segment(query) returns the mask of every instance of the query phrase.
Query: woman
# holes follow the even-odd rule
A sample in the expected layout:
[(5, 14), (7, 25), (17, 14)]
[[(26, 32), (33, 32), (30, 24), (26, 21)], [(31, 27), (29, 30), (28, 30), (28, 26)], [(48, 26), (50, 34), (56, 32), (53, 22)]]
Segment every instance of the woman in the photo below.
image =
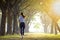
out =
[(25, 17), (22, 12), (20, 16), (19, 15), (20, 26), (20, 30), (22, 37), (24, 35), (25, 23), (25, 19), (24, 19)]

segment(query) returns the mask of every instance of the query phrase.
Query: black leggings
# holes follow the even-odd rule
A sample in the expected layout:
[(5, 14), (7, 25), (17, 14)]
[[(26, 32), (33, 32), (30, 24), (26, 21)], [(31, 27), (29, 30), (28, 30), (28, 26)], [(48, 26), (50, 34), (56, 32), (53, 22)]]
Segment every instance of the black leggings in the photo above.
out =
[(20, 24), (20, 31), (21, 35), (24, 35), (25, 24), (26, 23), (22, 22)]

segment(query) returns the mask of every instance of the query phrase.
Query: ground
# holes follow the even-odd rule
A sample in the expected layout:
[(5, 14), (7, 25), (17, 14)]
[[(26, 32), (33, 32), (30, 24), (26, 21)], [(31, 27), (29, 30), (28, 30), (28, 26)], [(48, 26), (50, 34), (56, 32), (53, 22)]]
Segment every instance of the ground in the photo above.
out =
[(54, 35), (56, 34), (50, 34), (38, 33), (24, 33), (26, 34), (22, 37), (24, 38), (22, 39), (21, 35), (15, 35), (17, 34), (13, 35), (0, 36), (0, 40), (56, 40), (60, 40), (60, 34)]

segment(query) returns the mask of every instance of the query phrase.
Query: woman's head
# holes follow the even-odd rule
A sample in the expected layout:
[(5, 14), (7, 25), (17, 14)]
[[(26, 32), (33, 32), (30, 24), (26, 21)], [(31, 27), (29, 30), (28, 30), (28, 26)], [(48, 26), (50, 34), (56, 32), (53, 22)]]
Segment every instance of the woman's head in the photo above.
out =
[(21, 12), (21, 15), (23, 15), (23, 12)]
[(23, 12), (21, 12), (21, 14), (25, 19), (25, 15), (24, 17)]

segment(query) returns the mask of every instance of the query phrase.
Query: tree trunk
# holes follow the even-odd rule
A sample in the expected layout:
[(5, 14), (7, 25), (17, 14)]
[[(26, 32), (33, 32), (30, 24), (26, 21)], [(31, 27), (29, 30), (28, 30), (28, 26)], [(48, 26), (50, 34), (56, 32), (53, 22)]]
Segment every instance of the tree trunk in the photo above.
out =
[(58, 23), (54, 22), (55, 30), (55, 34), (57, 34), (57, 24)]
[(57, 28), (56, 27), (58, 26), (55, 26), (55, 34), (57, 34)]
[(53, 32), (53, 23), (52, 21), (51, 30), (51, 35)]
[(57, 34), (57, 25), (56, 21), (53, 21), (53, 26), (54, 32), (53, 30), (54, 34)]
[(18, 6), (16, 4), (14, 8), (13, 19), (13, 34), (16, 33), (18, 33), (18, 23), (17, 19), (18, 15), (18, 8), (17, 10)]
[(60, 28), (58, 24), (57, 23), (57, 28), (60, 33)]
[(18, 26), (17, 15), (14, 14), (13, 25), (13, 34), (16, 33), (18, 33)]
[(8, 18), (7, 23), (7, 34), (12, 34), (12, 14), (10, 9), (8, 9), (8, 14), (7, 18), (8, 16), (7, 20)]
[(47, 24), (45, 24), (44, 27), (44, 32), (47, 33)]
[(5, 35), (5, 29), (6, 17), (6, 11), (3, 7), (2, 10), (2, 14), (1, 25), (0, 35)]
[(51, 29), (51, 33), (53, 33), (57, 34), (57, 24), (54, 20), (52, 23)]

